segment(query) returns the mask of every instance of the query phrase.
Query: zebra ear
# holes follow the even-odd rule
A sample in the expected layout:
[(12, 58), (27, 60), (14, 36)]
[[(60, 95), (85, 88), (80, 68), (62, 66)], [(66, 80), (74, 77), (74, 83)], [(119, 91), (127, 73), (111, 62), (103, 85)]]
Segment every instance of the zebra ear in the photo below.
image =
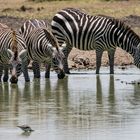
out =
[(66, 43), (64, 43), (60, 46), (62, 47), (66, 47), (67, 46)]
[(14, 52), (13, 52), (9, 49), (7, 49), (8, 53), (8, 54), (10, 57), (14, 56)]
[(140, 42), (137, 46), (137, 47), (140, 51)]
[(52, 46), (53, 45), (49, 43), (49, 44), (46, 45), (51, 48)]
[(9, 57), (10, 57), (9, 63), (13, 63), (12, 62), (14, 58), (14, 52), (13, 52), (9, 49), (7, 49)]
[(27, 50), (25, 49), (21, 51), (18, 56), (19, 58), (19, 60), (23, 60), (23, 59), (27, 58)]

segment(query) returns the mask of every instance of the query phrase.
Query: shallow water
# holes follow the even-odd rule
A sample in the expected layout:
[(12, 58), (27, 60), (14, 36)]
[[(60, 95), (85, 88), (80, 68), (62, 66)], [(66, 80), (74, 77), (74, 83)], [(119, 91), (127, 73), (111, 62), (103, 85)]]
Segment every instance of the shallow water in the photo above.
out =
[[(25, 83), (23, 77), (21, 76), (17, 85), (14, 85), (6, 83), (0, 85), (0, 140), (22, 140), (26, 139), (35, 140), (101, 140), (139, 140), (140, 136), (140, 85), (136, 84), (128, 84), (132, 81), (140, 82), (140, 73), (139, 69), (135, 68), (129, 68), (125, 70), (115, 68), (115, 74), (110, 76), (107, 72), (108, 72), (108, 68), (103, 68), (100, 75), (94, 75), (95, 71), (72, 71), (72, 74), (68, 76), (62, 80), (58, 80), (56, 74), (52, 72), (50, 80), (46, 80), (44, 77), (44, 72), (42, 72), (41, 80), (34, 80), (31, 72), (31, 83)], [(35, 131), (31, 133), (23, 133), (16, 125), (29, 124)]]

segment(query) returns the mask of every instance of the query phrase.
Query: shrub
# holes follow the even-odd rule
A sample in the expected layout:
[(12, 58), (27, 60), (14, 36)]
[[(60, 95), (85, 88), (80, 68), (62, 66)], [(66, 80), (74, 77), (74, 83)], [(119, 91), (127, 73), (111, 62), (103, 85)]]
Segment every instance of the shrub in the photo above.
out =
[[(52, 1), (63, 1), (65, 0), (29, 0), (27, 1), (39, 2)], [(69, 0), (67, 0), (64, 1), (68, 1)]]

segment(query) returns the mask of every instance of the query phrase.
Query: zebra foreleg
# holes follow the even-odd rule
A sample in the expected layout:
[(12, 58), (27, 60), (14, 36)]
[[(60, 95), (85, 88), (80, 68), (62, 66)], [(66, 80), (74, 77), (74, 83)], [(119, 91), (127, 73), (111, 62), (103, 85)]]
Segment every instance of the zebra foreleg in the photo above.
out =
[(66, 74), (70, 74), (70, 72), (68, 66), (68, 56), (72, 49), (72, 47), (64, 47), (62, 50), (65, 56), (64, 61), (64, 71)]
[(22, 71), (26, 82), (30, 82), (30, 80), (28, 72), (28, 62), (24, 62), (23, 64), (22, 62)]
[(110, 74), (114, 74), (114, 61), (115, 49), (111, 49), (113, 50), (109, 50), (108, 53), (109, 62), (110, 68)]
[(1, 79), (3, 72), (3, 64), (0, 64), (0, 81), (1, 83)]
[(50, 78), (50, 72), (51, 64), (49, 63), (45, 65), (46, 70), (45, 74), (45, 78)]
[(34, 76), (34, 78), (40, 78), (40, 64), (38, 62), (34, 61), (33, 61), (32, 65)]
[(96, 50), (96, 74), (99, 74), (100, 69), (101, 65), (101, 61), (103, 52), (102, 50)]
[(9, 77), (9, 72), (8, 74), (9, 66), (8, 64), (4, 64), (4, 73), (3, 82), (7, 82)]

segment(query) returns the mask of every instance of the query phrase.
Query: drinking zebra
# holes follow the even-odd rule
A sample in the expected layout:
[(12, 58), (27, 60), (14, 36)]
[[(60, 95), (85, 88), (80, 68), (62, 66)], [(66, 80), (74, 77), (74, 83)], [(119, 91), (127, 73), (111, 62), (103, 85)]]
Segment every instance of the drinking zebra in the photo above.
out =
[[(56, 14), (53, 18), (52, 22), (51, 23), (52, 28), (52, 32), (57, 39), (60, 46), (63, 46), (63, 51), (65, 55), (64, 65), (64, 69), (66, 73), (69, 73), (68, 64), (67, 59), (69, 54), (72, 49), (72, 47), (75, 47), (81, 50), (96, 50), (96, 74), (100, 74), (99, 73), (103, 51), (108, 51), (109, 62), (110, 66), (110, 74), (114, 74), (114, 56), (116, 48), (116, 47), (120, 47), (121, 48), (132, 55), (134, 58), (134, 64), (138, 67), (140, 68), (140, 40), (139, 36), (134, 33), (131, 29), (122, 22), (116, 19), (104, 16), (92, 16), (85, 13), (77, 9), (69, 8), (65, 8), (67, 9), (63, 9)], [(64, 43), (67, 45), (62, 45)]]
[[(38, 28), (48, 28), (48, 23), (46, 24), (43, 20), (31, 19), (32, 20), (27, 20), (21, 27), (21, 28), (19, 29), (20, 35), (21, 33), (24, 38), (26, 42), (29, 37), (30, 32), (35, 29)], [(32, 67), (34, 73), (34, 77), (36, 78), (40, 78), (40, 65), (36, 62), (32, 60), (30, 60), (30, 62), (28, 66), (31, 67)]]
[(54, 69), (57, 73), (58, 74), (58, 78), (64, 78), (65, 75), (63, 69), (63, 58), (64, 54), (59, 50), (57, 41), (55, 39), (48, 29), (47, 28), (48, 25), (45, 24), (45, 22), (40, 20), (34, 19), (35, 20), (30, 20), (25, 22), (23, 26), (21, 27), (20, 32), (22, 34), (26, 41), (28, 53), (28, 57), (34, 62), (32, 63), (33, 67), (34, 77), (36, 78), (40, 78), (40, 63), (47, 63), (46, 68), (45, 78), (49, 78), (50, 76), (50, 74), (51, 62)]
[(26, 81), (29, 81), (29, 77), (27, 72), (26, 69), (27, 69), (25, 64), (27, 59), (26, 46), (25, 42), (21, 35), (16, 31), (3, 24), (0, 23), (0, 57), (0, 82), (1, 80), (3, 69), (4, 71), (3, 81), (6, 82), (8, 81), (8, 77), (9, 65), (10, 63), (11, 75), (11, 80), (10, 78), (11, 83), (17, 83), (18, 79), (18, 77), (21, 73), (21, 68), (22, 70)]

